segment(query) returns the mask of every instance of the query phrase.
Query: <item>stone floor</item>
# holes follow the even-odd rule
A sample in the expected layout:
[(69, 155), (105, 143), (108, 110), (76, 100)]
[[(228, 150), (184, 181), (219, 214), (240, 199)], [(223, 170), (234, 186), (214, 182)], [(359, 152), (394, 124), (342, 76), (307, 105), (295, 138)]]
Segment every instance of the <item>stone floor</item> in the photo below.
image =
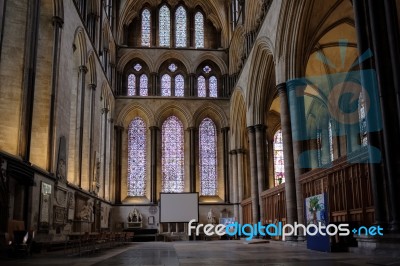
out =
[(340, 266), (357, 265), (400, 265), (400, 258), (388, 257), (373, 255), (359, 255), (351, 253), (325, 253), (308, 250), (301, 246), (294, 247), (285, 245), (278, 242), (247, 244), (240, 241), (199, 241), (185, 242), (158, 242), (130, 243), (124, 246), (105, 251), (95, 254), (89, 254), (79, 257), (66, 256), (63, 252), (55, 252), (40, 254), (35, 254), (31, 257), (27, 258), (0, 260), (0, 265), (14, 265), (18, 266), (27, 265), (58, 265), (79, 266), (90, 265), (103, 266), (110, 265), (114, 266), (127, 265), (185, 265), (189, 266), (198, 265), (232, 265), (301, 266), (305, 265), (316, 266), (332, 266), (336, 265)]

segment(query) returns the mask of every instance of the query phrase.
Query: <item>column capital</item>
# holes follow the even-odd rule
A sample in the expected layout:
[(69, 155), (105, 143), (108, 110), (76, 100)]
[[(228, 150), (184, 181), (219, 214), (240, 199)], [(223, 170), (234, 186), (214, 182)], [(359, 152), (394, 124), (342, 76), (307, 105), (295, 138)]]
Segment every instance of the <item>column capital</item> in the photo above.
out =
[(96, 90), (97, 85), (92, 83), (90, 84), (88, 84), (88, 88), (94, 90)]
[(62, 27), (64, 23), (64, 22), (63, 18), (62, 18), (58, 16), (53, 16), (52, 18), (52, 22), (54, 26), (58, 26), (58, 27), (62, 28)]
[(114, 120), (115, 119), (112, 118), (108, 119), (108, 122), (112, 124), (113, 122), (114, 124)]
[(79, 67), (79, 71), (85, 73), (85, 75), (88, 71), (88, 68), (86, 66), (82, 65), (80, 66)]
[(262, 124), (257, 124), (259, 125), (255, 125), (254, 127), (256, 131), (260, 132), (261, 130), (261, 132), (266, 130), (267, 128), (268, 127)]
[(236, 150), (237, 154), (246, 154), (246, 150), (244, 149), (238, 149)]
[(222, 134), (223, 133), (227, 133), (230, 129), (230, 127), (224, 127), (222, 128), (221, 129)]
[(279, 94), (285, 93), (286, 95), (286, 82), (284, 82), (276, 85), (276, 90), (278, 91), (278, 95)]
[(159, 129), (159, 127), (155, 126), (151, 126), (149, 127), (150, 131), (158, 131)]
[(294, 90), (298, 90), (302, 89), (304, 91), (307, 86), (305, 79), (293, 79), (286, 82), (286, 86), (288, 91)]
[(110, 112), (109, 111), (109, 109), (107, 108), (102, 108), (101, 111), (102, 114)]
[(198, 129), (195, 127), (188, 127), (187, 130), (190, 131), (195, 131)]
[(231, 150), (229, 153), (229, 154), (234, 155), (238, 154), (237, 153), (237, 150)]
[(254, 133), (255, 131), (255, 127), (253, 126), (249, 126), (248, 128), (247, 126), (247, 131), (250, 133)]
[(124, 129), (124, 127), (120, 125), (115, 125), (114, 127), (117, 131), (121, 131), (121, 133)]

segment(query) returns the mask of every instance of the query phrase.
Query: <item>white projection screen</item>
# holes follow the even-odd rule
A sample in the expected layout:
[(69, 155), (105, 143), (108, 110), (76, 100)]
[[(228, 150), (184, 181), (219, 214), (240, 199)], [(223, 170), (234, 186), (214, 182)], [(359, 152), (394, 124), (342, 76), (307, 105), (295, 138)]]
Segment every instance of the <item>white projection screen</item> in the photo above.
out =
[(198, 222), (199, 216), (198, 193), (160, 193), (160, 223), (178, 222), (187, 223), (194, 219)]

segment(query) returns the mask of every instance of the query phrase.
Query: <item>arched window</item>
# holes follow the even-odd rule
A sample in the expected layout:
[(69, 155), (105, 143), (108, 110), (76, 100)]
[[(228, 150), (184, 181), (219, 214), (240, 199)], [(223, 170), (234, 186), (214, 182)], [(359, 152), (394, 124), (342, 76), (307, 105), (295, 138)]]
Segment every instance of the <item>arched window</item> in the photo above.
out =
[(134, 74), (130, 74), (128, 77), (128, 91), (127, 96), (135, 96), (136, 94), (136, 78)]
[(184, 188), (184, 132), (182, 123), (176, 116), (171, 116), (163, 123), (162, 128), (162, 192), (172, 193), (176, 193), (183, 192)]
[(198, 97), (206, 97), (206, 85), (204, 76), (199, 76), (198, 79)]
[(361, 91), (359, 98), (358, 109), (359, 115), (360, 135), (360, 140), (361, 146), (367, 146), (368, 143), (367, 130), (366, 112), (365, 107), (365, 100), (363, 96), (363, 94)]
[(170, 9), (165, 5), (164, 5), (160, 8), (159, 13), (159, 45), (165, 47), (169, 47), (170, 45), (170, 27)]
[(209, 87), (210, 93), (210, 97), (214, 97), (216, 98), (218, 93), (217, 84), (217, 78), (215, 76), (211, 76), (209, 80)]
[(166, 74), (164, 74), (161, 79), (161, 95), (164, 96), (171, 96), (171, 79), (170, 75)]
[(140, 96), (148, 96), (148, 78), (146, 74), (142, 74), (140, 77)]
[(213, 121), (209, 118), (205, 118), (201, 123), (199, 129), (199, 133), (200, 173), (201, 195), (206, 196), (213, 196), (217, 195), (218, 180), (217, 179), (217, 138), (216, 127)]
[(146, 159), (146, 124), (141, 118), (137, 117), (131, 121), (128, 130), (128, 176), (127, 180), (128, 192), (128, 196), (144, 196), (146, 189), (146, 168), (147, 164)]
[(329, 144), (329, 151), (330, 157), (329, 157), (331, 162), (333, 162), (334, 158), (334, 151), (333, 134), (333, 129), (332, 120), (329, 120), (328, 128)]
[(147, 75), (149, 71), (147, 66), (143, 64), (138, 62), (133, 62), (135, 63), (130, 64), (127, 73), (126, 72), (127, 78), (127, 90), (126, 95), (129, 96), (148, 96), (148, 85), (149, 87), (148, 75)]
[(151, 39), (151, 14), (149, 10), (148, 9), (144, 9), (142, 12), (142, 19), (141, 24), (142, 22), (141, 29), (141, 45), (143, 46), (150, 47)]
[(282, 134), (282, 130), (279, 130), (275, 133), (274, 138), (273, 144), (274, 160), (274, 174), (275, 186), (279, 185), (285, 182), (284, 165), (283, 147)]
[(187, 45), (187, 16), (185, 8), (183, 6), (179, 6), (176, 10), (175, 17), (175, 46), (178, 47), (186, 47)]
[(204, 17), (202, 13), (201, 12), (197, 12), (195, 15), (195, 47), (198, 48), (204, 48)]
[(183, 97), (184, 95), (184, 77), (182, 75), (178, 74), (175, 78), (175, 96), (179, 97)]

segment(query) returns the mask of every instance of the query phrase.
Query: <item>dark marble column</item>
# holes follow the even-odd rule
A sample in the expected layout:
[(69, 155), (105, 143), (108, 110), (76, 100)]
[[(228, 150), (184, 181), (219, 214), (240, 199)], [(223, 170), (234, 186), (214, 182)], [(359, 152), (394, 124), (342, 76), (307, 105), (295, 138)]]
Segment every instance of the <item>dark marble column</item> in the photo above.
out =
[(52, 69), (51, 92), (50, 111), (49, 118), (50, 116), (49, 125), (49, 131), (48, 168), (49, 172), (54, 173), (56, 172), (56, 166), (54, 162), (56, 161), (57, 139), (55, 135), (55, 131), (57, 126), (57, 95), (59, 66), (60, 52), (61, 35), (62, 27), (64, 22), (62, 18), (58, 16), (53, 16), (52, 20), (53, 20), (54, 37), (53, 38), (54, 45), (53, 46), (53, 58)]
[(243, 201), (244, 197), (244, 187), (245, 175), (244, 160), (245, 150), (241, 149), (237, 149), (239, 150), (236, 150), (237, 154), (237, 166), (238, 186), (238, 193), (239, 213), (239, 221), (242, 225), (243, 223), (243, 213), (242, 208), (240, 204)]
[[(396, 81), (399, 77), (394, 77), (393, 72), (393, 68), (398, 68), (399, 61), (394, 60), (395, 63), (389, 67), (392, 71), (388, 71), (388, 64), (396, 54), (390, 54), (390, 46), (395, 44), (390, 42), (387, 30), (393, 24), (387, 25), (385, 18), (391, 14), (385, 14), (384, 2), (390, 2), (389, 0), (385, 1), (376, 1), (368, 0), (368, 10), (367, 17), (369, 14), (370, 38), (371, 36), (376, 72), (378, 77), (379, 93), (382, 111), (383, 140), (384, 146), (384, 156), (383, 160), (385, 167), (387, 178), (387, 186), (389, 202), (388, 203), (390, 214), (390, 230), (396, 232), (400, 232), (400, 197), (398, 191), (400, 188), (399, 174), (400, 176), (400, 156), (397, 149), (392, 147), (399, 147), (400, 143), (399, 113), (395, 112), (399, 110), (396, 101), (399, 97), (396, 93)], [(398, 46), (392, 49), (398, 50)]]
[(231, 201), (234, 205), (234, 216), (237, 220), (239, 217), (239, 198), (238, 191), (239, 187), (238, 180), (238, 164), (237, 151), (235, 150), (231, 150), (230, 153), (231, 160), (232, 178), (232, 194)]
[[(106, 182), (106, 165), (107, 159), (106, 161), (107, 155), (107, 138), (108, 128), (107, 124), (108, 118), (107, 120), (109, 110), (107, 109), (109, 108), (104, 108), (103, 107), (102, 112), (104, 116), (103, 120), (104, 126), (103, 136), (104, 134), (103, 141), (103, 186), (105, 186)], [(103, 191), (103, 198), (105, 198), (106, 194), (105, 189)]]
[(90, 113), (89, 130), (90, 128), (89, 139), (89, 167), (88, 165), (89, 173), (89, 190), (93, 192), (95, 189), (94, 190), (95, 185), (93, 184), (94, 178), (93, 173), (94, 173), (93, 169), (95, 161), (94, 154), (94, 146), (93, 142), (94, 130), (94, 121), (95, 113), (94, 115), (95, 101), (95, 95), (96, 85), (94, 84), (89, 84), (88, 87), (90, 91), (90, 108), (89, 106)]
[(229, 145), (229, 140), (228, 135), (229, 131), (229, 127), (225, 127), (221, 129), (223, 138), (223, 159), (224, 179), (224, 194), (225, 202), (228, 203), (230, 202), (230, 186), (229, 167), (229, 153), (228, 149)]
[(196, 190), (196, 147), (195, 143), (197, 130), (195, 127), (191, 127), (187, 129), (189, 130), (190, 149), (190, 160), (189, 164), (190, 174), (190, 192), (195, 192)]
[(265, 134), (266, 126), (261, 124), (259, 125), (254, 126), (255, 130), (256, 146), (257, 168), (258, 191), (260, 207), (260, 218), (262, 222), (265, 218), (265, 210), (263, 204), (263, 202), (261, 196), (262, 193), (265, 189), (265, 183), (266, 175), (265, 168), (266, 170), (265, 159)]
[(85, 96), (85, 89), (86, 91), (85, 84), (85, 77), (88, 70), (86, 66), (80, 66), (79, 68), (79, 72), (81, 91), (81, 97), (80, 101), (81, 105), (79, 111), (80, 109), (79, 130), (79, 144), (78, 165), (79, 163), (78, 170), (78, 174), (79, 180), (78, 185), (81, 189), (82, 181), (82, 175), (83, 145), (83, 133), (84, 129), (83, 125), (84, 121)]
[(121, 164), (122, 148), (122, 140), (123, 132), (124, 128), (121, 126), (115, 126), (115, 137), (116, 147), (115, 160), (116, 164), (115, 173), (115, 203), (117, 204), (121, 204), (121, 172), (122, 168)]
[(293, 154), (292, 133), (290, 117), (290, 112), (288, 102), (286, 87), (286, 83), (282, 83), (277, 85), (277, 89), (279, 94), (280, 100), (280, 109), (281, 125), (283, 145), (283, 149), (285, 165), (284, 164), (285, 176), (285, 183), (286, 205), (287, 214), (286, 219), (286, 223), (291, 224), (298, 220), (297, 215), (297, 208), (296, 189), (295, 174), (294, 169)]
[(159, 128), (155, 126), (151, 126), (153, 127), (150, 127), (151, 139), (151, 158), (150, 183), (151, 185), (150, 200), (153, 204), (157, 202), (157, 194), (156, 190), (157, 186), (157, 140)]
[[(370, 173), (374, 205), (374, 210), (375, 224), (386, 227), (388, 222), (386, 216), (387, 218), (385, 199), (384, 177), (380, 163), (370, 163)], [(355, 23), (357, 35), (357, 45), (360, 55), (367, 51), (370, 47), (368, 35), (368, 16), (366, 13), (366, 1), (362, 0), (353, 0), (353, 7), (355, 18)], [(370, 132), (369, 129), (367, 133), (369, 145), (382, 150), (381, 132)], [(372, 69), (372, 63), (368, 60), (360, 62), (360, 69)], [(369, 155), (370, 159), (374, 160), (375, 154), (371, 153), (371, 149), (369, 149)], [(361, 70), (361, 78), (363, 83), (365, 83), (365, 78)], [(370, 122), (367, 115), (367, 129)]]
[(255, 130), (254, 126), (250, 126), (249, 128), (248, 126), (249, 150), (250, 161), (251, 187), (252, 210), (252, 223), (256, 223), (261, 220), (260, 219), (259, 204), (258, 181), (257, 172), (257, 158), (256, 149), (257, 151), (256, 143)]

